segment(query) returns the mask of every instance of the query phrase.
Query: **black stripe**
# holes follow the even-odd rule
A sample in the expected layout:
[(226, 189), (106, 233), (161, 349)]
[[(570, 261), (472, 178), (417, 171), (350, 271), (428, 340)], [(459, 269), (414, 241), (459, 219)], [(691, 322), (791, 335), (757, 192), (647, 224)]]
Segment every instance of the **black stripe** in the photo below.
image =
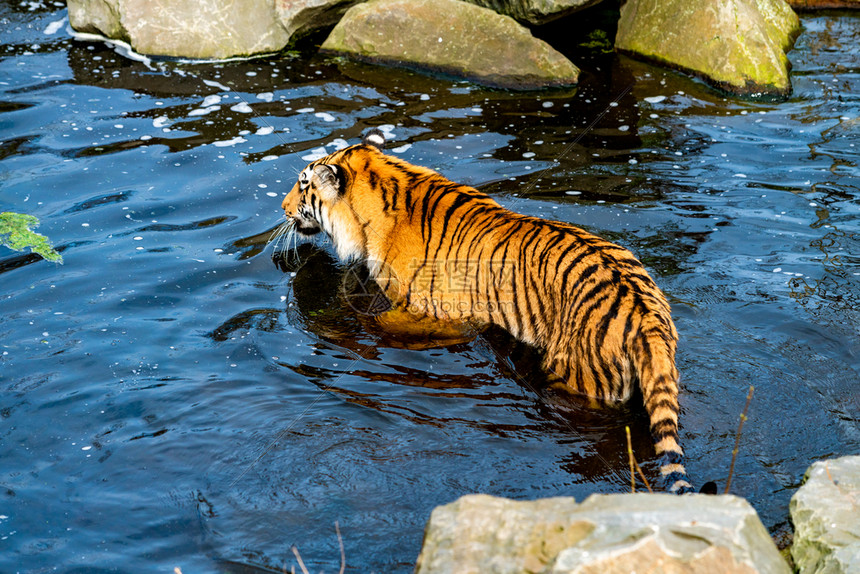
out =
[[(454, 200), (445, 212), (443, 219), (442, 238), (446, 237), (448, 226), (452, 216), (457, 209), (470, 202), (475, 199), (465, 194), (459, 194)], [(437, 248), (435, 256), (437, 256), (441, 248), (442, 242), (440, 239), (440, 244)]]
[[(562, 275), (561, 286), (562, 293), (568, 293), (568, 281), (570, 274), (573, 270), (589, 253), (585, 249), (582, 253), (578, 254), (565, 270)], [(582, 272), (576, 280), (576, 283), (582, 283), (593, 273), (598, 270), (599, 266), (594, 263)]]
[[(650, 406), (649, 410), (655, 410), (659, 408), (668, 408), (676, 414), (680, 413), (679, 412), (679, 408), (677, 403), (675, 400), (665, 399), (661, 399)], [(662, 394), (674, 394), (667, 390)], [(652, 396), (657, 393), (651, 392)]]
[(493, 220), (501, 219), (504, 223), (505, 217), (499, 213), (497, 213), (488, 218), (487, 224), (477, 233), (472, 238), (468, 245), (467, 253), (472, 253), (475, 246), (481, 242), (485, 236), (493, 231), (493, 225), (492, 227)]
[[(565, 316), (574, 319), (579, 319), (578, 314), (579, 309), (585, 304), (590, 302), (599, 294), (608, 288), (612, 287), (611, 281), (607, 280), (600, 280), (592, 288), (585, 292), (580, 294), (580, 296), (576, 298), (576, 302), (572, 308), (565, 310)], [(598, 265), (592, 265), (585, 270), (581, 276), (577, 279), (577, 283), (583, 283), (600, 268)]]
[[(542, 276), (546, 276), (546, 269), (549, 265), (551, 252), (566, 238), (565, 234), (559, 231), (555, 231), (554, 237), (542, 249), (539, 260), (538, 271)], [(570, 250), (576, 247), (576, 242), (571, 242), (560, 255), (552, 258), (557, 267)]]
[(425, 246), (427, 241), (425, 230), (426, 227), (429, 227), (430, 221), (428, 215), (429, 203), (432, 197), (432, 193), (430, 191), (426, 191), (424, 196), (421, 207), (422, 234), (422, 238), (425, 242)]
[(674, 471), (664, 476), (664, 483), (668, 486), (672, 485), (679, 480), (688, 481), (688, 477), (686, 474), (679, 471)]
[(660, 465), (665, 466), (669, 464), (683, 464), (684, 460), (684, 456), (680, 452), (672, 451), (667, 451), (663, 453), (662, 459)]
[(400, 187), (399, 181), (395, 178), (391, 178), (390, 180), (393, 189), (392, 192), (393, 197), (391, 202), (396, 210), (397, 202), (399, 197)]
[[(541, 229), (537, 227), (537, 231), (532, 234), (520, 248), (519, 266), (513, 271), (519, 274), (524, 285), (530, 286), (532, 290), (536, 295), (538, 306), (542, 307), (540, 292), (535, 283), (533, 274), (528, 271), (525, 264), (526, 261), (534, 260), (529, 255), (529, 251), (534, 251), (531, 247), (533, 243), (538, 242), (541, 235)], [(535, 335), (537, 334), (536, 323), (537, 320), (532, 305), (531, 297), (526, 292), (525, 297), (526, 317), (529, 330), (529, 338), (536, 339)], [(541, 308), (541, 317), (546, 317), (543, 313)]]
[(490, 260), (494, 259), (496, 254), (504, 245), (505, 249), (509, 243), (510, 239), (524, 226), (524, 222), (520, 220), (516, 220), (513, 224), (510, 230), (498, 243), (495, 247), (490, 255)]
[[(615, 298), (607, 311), (601, 319), (597, 326), (595, 333), (596, 340), (600, 342), (604, 341), (608, 333), (611, 322), (617, 318), (622, 299), (626, 296), (628, 288), (622, 283), (615, 293)], [(613, 271), (613, 276), (617, 275), (617, 271)]]

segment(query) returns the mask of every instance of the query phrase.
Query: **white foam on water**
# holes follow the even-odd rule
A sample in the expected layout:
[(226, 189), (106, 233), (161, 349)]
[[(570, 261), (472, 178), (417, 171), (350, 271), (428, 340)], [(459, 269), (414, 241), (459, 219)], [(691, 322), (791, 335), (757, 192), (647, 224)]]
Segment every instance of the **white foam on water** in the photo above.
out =
[(48, 35), (52, 35), (59, 31), (67, 21), (65, 17), (60, 20), (53, 22), (49, 23), (44, 30), (44, 34)]
[(246, 102), (241, 102), (241, 103), (231, 106), (230, 110), (240, 113), (253, 113), (252, 108)]
[(244, 143), (248, 140), (240, 136), (235, 137), (230, 140), (226, 140), (213, 142), (213, 145), (217, 147), (227, 147), (234, 146), (237, 144)]
[(214, 105), (204, 108), (199, 108), (192, 110), (188, 113), (188, 116), (200, 116), (207, 115), (212, 112), (220, 110), (221, 106), (219, 105)]
[(309, 153), (301, 157), (302, 160), (310, 162), (315, 161), (324, 157), (328, 155), (325, 147), (320, 147), (314, 149)]
[(151, 59), (144, 55), (135, 52), (129, 44), (120, 40), (112, 39), (96, 34), (80, 32), (76, 31), (70, 27), (67, 27), (67, 31), (74, 39), (82, 41), (98, 41), (103, 42), (112, 48), (119, 54), (129, 59), (143, 63), (149, 70), (155, 70)]
[(210, 95), (206, 96), (201, 104), (202, 107), (207, 107), (220, 104), (223, 98), (219, 95)]
[(202, 82), (206, 85), (210, 87), (214, 87), (226, 92), (232, 91), (230, 88), (216, 81), (210, 80), (202, 79)]

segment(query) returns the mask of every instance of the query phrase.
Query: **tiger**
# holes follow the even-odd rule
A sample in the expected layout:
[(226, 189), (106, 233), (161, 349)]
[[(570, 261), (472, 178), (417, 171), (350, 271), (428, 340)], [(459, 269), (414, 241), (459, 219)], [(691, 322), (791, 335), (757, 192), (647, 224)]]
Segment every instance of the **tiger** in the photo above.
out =
[(686, 473), (678, 432), (679, 376), (675, 361), (678, 336), (666, 298), (640, 261), (627, 249), (570, 224), (516, 213), (477, 189), (453, 182), (429, 168), (417, 166), (385, 153), (385, 134), (373, 128), (357, 143), (309, 163), (281, 203), (286, 218), (283, 231), (307, 237), (325, 233), (342, 262), (364, 262), (370, 276), (393, 305), (422, 319), (478, 330), (494, 324), (543, 352), (542, 367), (550, 383), (597, 402), (621, 403), (628, 400), (639, 386), (666, 490), (680, 494), (694, 492)]

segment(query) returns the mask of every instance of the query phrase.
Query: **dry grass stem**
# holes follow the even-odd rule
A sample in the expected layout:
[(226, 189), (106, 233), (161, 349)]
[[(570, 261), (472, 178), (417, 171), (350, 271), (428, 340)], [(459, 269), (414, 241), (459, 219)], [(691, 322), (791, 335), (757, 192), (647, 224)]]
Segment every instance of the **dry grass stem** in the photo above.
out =
[(636, 493), (635, 478), (635, 468), (634, 457), (632, 449), (631, 433), (628, 425), (625, 428), (626, 433), (627, 445), (628, 456), (630, 468), (631, 489), (631, 493)]
[(724, 494), (728, 494), (730, 490), (737, 455), (739, 451), (739, 446), (742, 429), (747, 418), (747, 413), (754, 391), (754, 386), (750, 385), (745, 406), (740, 416), (739, 426), (738, 426), (734, 448), (732, 452), (732, 457), (728, 476), (724, 492)]
[(343, 542), (341, 534), (339, 529), (339, 525), (337, 521), (335, 521), (335, 528), (337, 535), (339, 546), (341, 559), (341, 563), (340, 567), (339, 574), (344, 574), (346, 564), (345, 557), (345, 551)]
[(304, 564), (302, 560), (298, 550), (296, 546), (292, 546), (291, 549), (294, 554), (303, 574), (309, 574), (309, 573)]
[(633, 460), (635, 467), (639, 474), (649, 493), (653, 493), (653, 491), (641, 468), (638, 464), (634, 456)]
[(654, 493), (640, 466), (636, 460), (633, 453), (631, 436), (629, 427), (625, 427), (627, 438), (627, 444), (630, 467), (631, 479), (631, 492), (636, 492), (635, 485), (635, 474), (637, 471), (649, 493)]
[[(335, 526), (340, 552), (340, 565), (339, 574), (344, 574), (346, 565), (345, 554), (345, 550), (341, 533), (339, 527), (339, 523), (335, 520)], [(294, 544), (291, 549), (300, 567), (303, 574), (309, 574), (309, 573), (303, 562), (297, 547)], [(295, 567), (291, 566), (291, 574), (295, 574)], [(284, 567), (284, 574), (286, 574), (286, 567)]]

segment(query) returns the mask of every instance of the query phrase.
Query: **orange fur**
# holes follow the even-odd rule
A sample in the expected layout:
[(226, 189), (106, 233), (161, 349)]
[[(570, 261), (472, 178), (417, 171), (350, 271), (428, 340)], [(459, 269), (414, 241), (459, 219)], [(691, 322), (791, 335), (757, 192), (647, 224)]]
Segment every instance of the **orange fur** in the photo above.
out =
[(638, 384), (649, 416), (656, 450), (663, 455), (663, 469), (670, 491), (689, 492), (678, 436), (678, 374), (675, 365), (677, 335), (666, 299), (640, 262), (627, 250), (569, 224), (522, 215), (505, 209), (489, 196), (470, 187), (454, 183), (435, 172), (384, 154), (380, 149), (381, 133), (373, 132), (363, 142), (309, 164), (282, 203), (289, 224), (301, 234), (328, 233), (341, 259), (366, 261), (372, 276), (393, 303), (419, 316), (478, 328), (490, 324), (500, 325), (517, 338), (545, 350), (544, 367), (550, 378), (575, 393), (606, 401), (626, 401)]

